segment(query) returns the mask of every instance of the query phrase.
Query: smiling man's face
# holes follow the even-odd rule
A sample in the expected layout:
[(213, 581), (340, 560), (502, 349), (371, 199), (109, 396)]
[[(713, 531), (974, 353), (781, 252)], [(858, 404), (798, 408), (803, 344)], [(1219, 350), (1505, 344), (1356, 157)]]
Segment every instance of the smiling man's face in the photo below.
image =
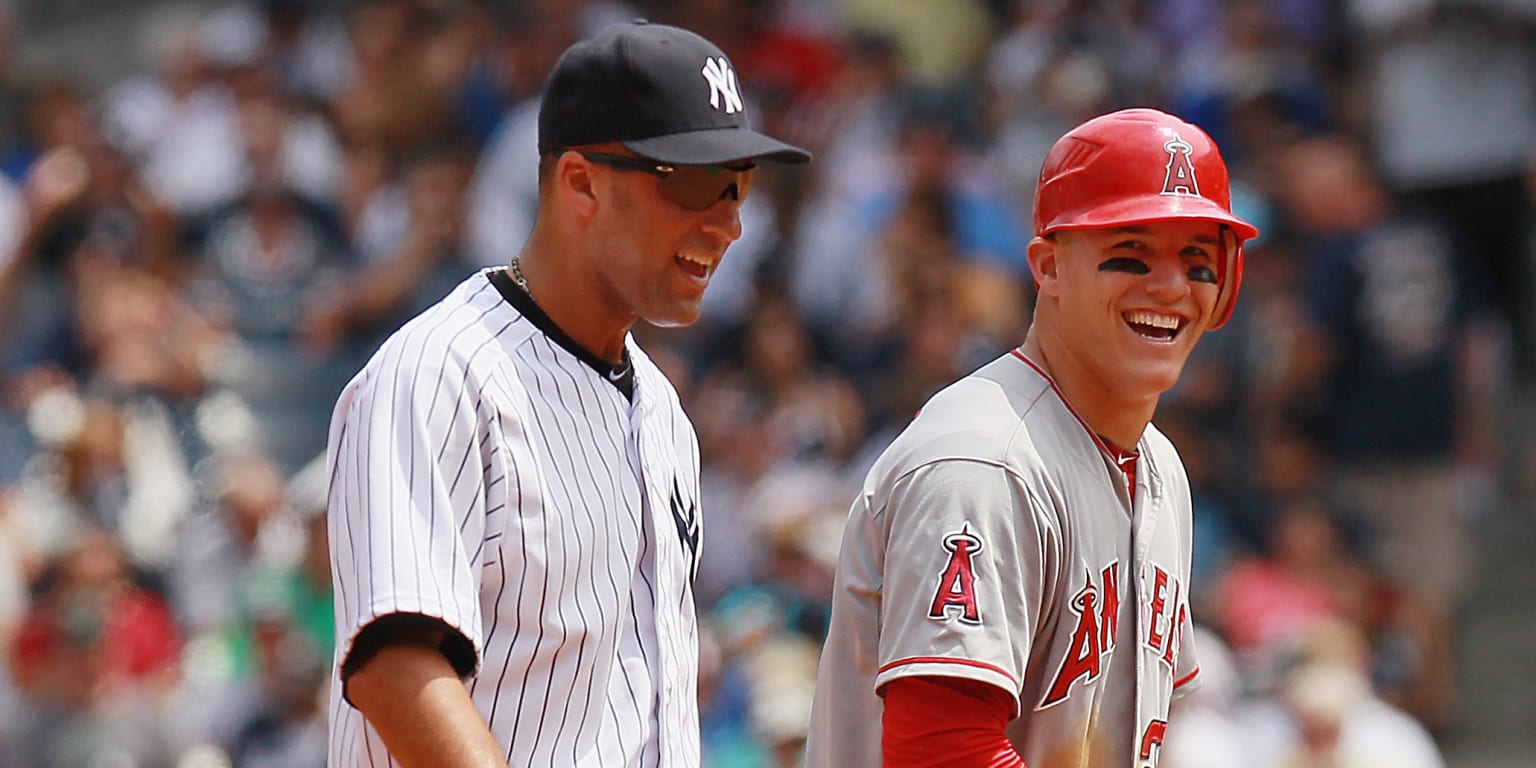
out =
[(1055, 253), (1055, 276), (1042, 282), (1042, 289), (1058, 306), (1058, 333), (1072, 359), (1051, 361), (1077, 367), (1115, 396), (1134, 399), (1159, 395), (1174, 386), (1189, 355), (1210, 322), (1218, 296), (1218, 264), (1225, 256), (1219, 224), (1201, 220), (1167, 220), (1108, 228), (1059, 231), (1047, 241)]
[(604, 274), (603, 304), (610, 313), (626, 322), (639, 318), (662, 327), (690, 325), (700, 317), (703, 295), (728, 246), (742, 235), (740, 216), (741, 194), (734, 185), (701, 211), (689, 208), (672, 199), (657, 176), (589, 163), (593, 174), (602, 177), (595, 186), (602, 190), (601, 237), (597, 238), (599, 251), (591, 258)]

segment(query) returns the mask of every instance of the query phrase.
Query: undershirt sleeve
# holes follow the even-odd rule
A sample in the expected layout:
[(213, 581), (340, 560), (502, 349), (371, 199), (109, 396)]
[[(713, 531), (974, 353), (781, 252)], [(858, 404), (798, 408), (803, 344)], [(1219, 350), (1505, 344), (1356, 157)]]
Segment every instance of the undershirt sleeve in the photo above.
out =
[(882, 721), (882, 763), (887, 768), (1024, 768), (1025, 764), (1004, 731), (1014, 708), (1013, 695), (988, 683), (955, 678), (903, 677), (886, 685)]

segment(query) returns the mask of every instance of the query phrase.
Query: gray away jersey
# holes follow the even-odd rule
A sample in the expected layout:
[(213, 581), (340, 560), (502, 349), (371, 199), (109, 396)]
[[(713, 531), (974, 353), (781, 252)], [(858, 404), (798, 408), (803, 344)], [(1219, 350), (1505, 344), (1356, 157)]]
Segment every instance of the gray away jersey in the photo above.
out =
[[(473, 700), (513, 766), (698, 766), (700, 759), (697, 701), (697, 629), (691, 582), (699, 547), (697, 439), (671, 384), (631, 339), (627, 344), (635, 375), (633, 403), (599, 372), (553, 341), (491, 284), (488, 271), (477, 273), (391, 337), (344, 391), (335, 410), (329, 442), (329, 520), (337, 607), (338, 668), (363, 626), (394, 611), (436, 616), (468, 638), (475, 652), (473, 669), (460, 669)], [(393, 766), (378, 734), (342, 696), (339, 682), (332, 690), (329, 766)]]
[(937, 394), (876, 462), (849, 514), (837, 570), (830, 635), (821, 657), (807, 753), (807, 768), (879, 766), (883, 685), (903, 675), (957, 677), (990, 683), (1014, 694), (1019, 715), (1008, 730), (1029, 768), (1147, 768), (1155, 766), (1172, 696), (1190, 689), (1197, 676), (1188, 607), (1191, 507), (1187, 477), (1172, 444), (1152, 426), (1142, 436), (1134, 506), (1123, 474), (1093, 432), (1076, 416), (1044, 371), (1016, 349)]

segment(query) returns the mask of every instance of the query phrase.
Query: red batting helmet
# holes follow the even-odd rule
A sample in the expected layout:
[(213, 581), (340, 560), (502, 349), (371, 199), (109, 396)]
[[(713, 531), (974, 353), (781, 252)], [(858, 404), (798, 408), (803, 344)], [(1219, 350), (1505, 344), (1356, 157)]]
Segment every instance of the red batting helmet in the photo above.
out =
[(1210, 328), (1218, 328), (1229, 320), (1241, 282), (1243, 267), (1242, 243), (1257, 236), (1259, 230), (1231, 212), (1228, 171), (1216, 145), (1203, 130), (1172, 115), (1151, 108), (1126, 109), (1091, 119), (1068, 132), (1052, 147), (1043, 164), (1034, 201), (1035, 235), (1044, 236), (1060, 230), (1107, 227), (1174, 219), (1211, 220), (1234, 232), (1235, 240), (1228, 245), (1225, 263), (1219, 265), (1219, 295)]

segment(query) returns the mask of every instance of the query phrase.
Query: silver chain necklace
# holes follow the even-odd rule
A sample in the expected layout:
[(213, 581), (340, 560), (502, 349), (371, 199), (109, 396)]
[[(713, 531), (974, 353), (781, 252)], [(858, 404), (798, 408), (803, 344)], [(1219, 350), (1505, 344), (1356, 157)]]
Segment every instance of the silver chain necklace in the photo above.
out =
[(521, 290), (532, 300), (534, 300), (527, 281), (520, 267), (519, 259), (513, 259), (510, 264), (512, 276), (514, 281)]

